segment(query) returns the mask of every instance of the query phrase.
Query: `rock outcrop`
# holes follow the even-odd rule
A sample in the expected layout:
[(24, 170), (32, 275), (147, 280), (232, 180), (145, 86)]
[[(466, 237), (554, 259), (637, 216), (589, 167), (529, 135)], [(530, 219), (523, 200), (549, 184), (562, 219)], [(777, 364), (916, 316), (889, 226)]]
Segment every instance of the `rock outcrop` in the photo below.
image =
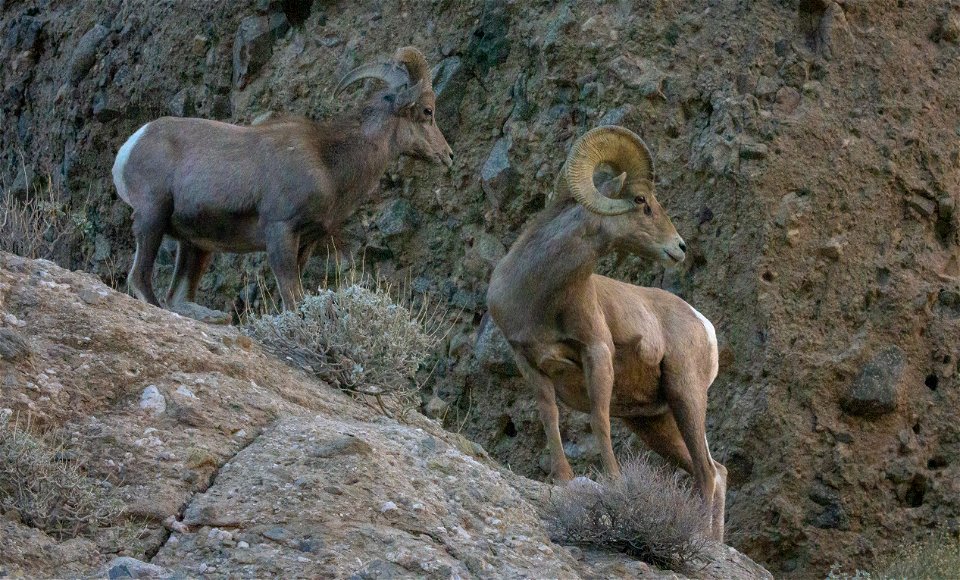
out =
[[(26, 421), (64, 444), (60, 453), (124, 504), (126, 512), (115, 521), (79, 535), (47, 533), (24, 523), (26, 514), (10, 507), (0, 516), (0, 575), (144, 577), (432, 577), (604, 577), (626, 574), (649, 578), (676, 577), (624, 556), (580, 551), (552, 543), (537, 513), (550, 488), (500, 468), (481, 447), (414, 412), (405, 424), (386, 418), (347, 396), (272, 358), (235, 328), (207, 325), (144, 304), (108, 289), (94, 276), (68, 272), (47, 261), (33, 261), (0, 252), (0, 332), (6, 352), (30, 353), (0, 360), (0, 412), (4, 421)], [(765, 570), (731, 548), (718, 546), (689, 569), (699, 578), (769, 577)]]

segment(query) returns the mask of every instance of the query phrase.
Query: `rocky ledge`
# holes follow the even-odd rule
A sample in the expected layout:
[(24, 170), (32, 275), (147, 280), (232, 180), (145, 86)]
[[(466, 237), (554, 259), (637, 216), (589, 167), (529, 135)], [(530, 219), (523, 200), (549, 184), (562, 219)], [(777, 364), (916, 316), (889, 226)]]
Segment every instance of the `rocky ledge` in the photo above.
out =
[[(479, 446), (415, 413), (403, 423), (382, 416), (347, 396), (278, 361), (232, 327), (210, 326), (141, 303), (111, 290), (91, 275), (66, 271), (51, 263), (0, 255), (0, 414), (61, 440), (61, 454), (126, 508), (116, 521), (75, 534), (45, 529), (10, 503), (0, 517), (0, 576), (217, 577), (564, 577), (682, 577), (621, 555), (586, 551), (551, 543), (538, 514), (550, 486), (515, 475), (493, 462)], [(728, 546), (715, 546), (706, 558), (689, 567), (688, 576), (703, 578), (771, 577), (765, 570)]]

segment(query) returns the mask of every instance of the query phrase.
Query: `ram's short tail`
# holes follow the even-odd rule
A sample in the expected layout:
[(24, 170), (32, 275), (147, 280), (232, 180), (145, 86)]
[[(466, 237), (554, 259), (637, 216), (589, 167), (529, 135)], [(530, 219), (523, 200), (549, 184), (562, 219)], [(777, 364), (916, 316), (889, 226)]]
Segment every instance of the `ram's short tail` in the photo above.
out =
[(146, 123), (131, 136), (130, 136), (121, 147), (118, 153), (112, 169), (113, 180), (119, 196), (126, 203), (131, 204), (126, 183), (124, 177), (124, 170), (131, 154), (134, 148), (147, 129), (150, 123)]
[(715, 329), (712, 323), (701, 313), (691, 306), (691, 308), (704, 327), (711, 347), (711, 367), (710, 384), (716, 378), (719, 368), (719, 362), (718, 343)]

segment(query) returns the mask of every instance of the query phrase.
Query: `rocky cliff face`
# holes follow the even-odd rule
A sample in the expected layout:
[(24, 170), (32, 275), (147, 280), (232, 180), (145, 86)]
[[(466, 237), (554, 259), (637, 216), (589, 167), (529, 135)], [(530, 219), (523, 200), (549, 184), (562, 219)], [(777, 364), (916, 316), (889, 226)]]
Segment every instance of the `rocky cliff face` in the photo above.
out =
[[(344, 394), (278, 362), (234, 328), (210, 326), (147, 306), (111, 290), (91, 275), (67, 272), (46, 261), (31, 261), (0, 252), (0, 428), (29, 417), (32, 428), (63, 442), (59, 457), (80, 467), (83, 476), (99, 482), (103, 493), (126, 506), (123, 516), (79, 535), (47, 533), (29, 524), (27, 510), (8, 507), (0, 518), (0, 575), (146, 577), (397, 577), (609, 577), (617, 574), (659, 579), (674, 576), (625, 557), (566, 548), (549, 541), (538, 513), (549, 487), (501, 469), (481, 447), (414, 412), (406, 424), (387, 419)], [(766, 571), (732, 548), (718, 546), (689, 569), (706, 578), (769, 577)]]
[[(132, 252), (128, 210), (112, 192), (108, 174), (114, 150), (142, 123), (162, 114), (195, 115), (245, 122), (270, 109), (324, 116), (355, 105), (330, 99), (337, 75), (400, 44), (417, 44), (437, 65), (438, 121), (458, 155), (453, 173), (403, 160), (383, 178), (382, 197), (371, 201), (345, 232), (348, 255), (368, 257), (385, 276), (411, 280), (416, 290), (440, 293), (461, 316), (434, 389), (447, 420), (520, 473), (540, 478), (541, 430), (532, 405), (492, 328), (482, 324), (484, 287), (493, 266), (544, 200), (573, 137), (600, 123), (622, 123), (642, 134), (656, 155), (660, 199), (693, 250), (681, 269), (666, 272), (632, 259), (605, 268), (620, 278), (669, 288), (714, 320), (721, 340), (721, 373), (711, 392), (710, 438), (732, 476), (728, 511), (738, 547), (785, 573), (824, 571), (835, 561), (851, 567), (960, 515), (957, 442), (960, 273), (956, 206), (960, 181), (960, 9), (955, 2), (788, 0), (762, 3), (715, 0), (616, 2), (403, 1), (384, 5), (329, 1), (248, 2), (4, 2), (1, 167), (15, 193), (49, 173), (82, 223), (67, 261), (120, 286)], [(203, 283), (206, 304), (221, 308), (252, 298), (259, 258), (221, 257)], [(594, 443), (582, 418), (564, 417), (564, 437), (581, 470), (595, 464)], [(322, 279), (327, 264), (318, 257), (308, 283)], [(621, 451), (636, 445), (621, 431)]]

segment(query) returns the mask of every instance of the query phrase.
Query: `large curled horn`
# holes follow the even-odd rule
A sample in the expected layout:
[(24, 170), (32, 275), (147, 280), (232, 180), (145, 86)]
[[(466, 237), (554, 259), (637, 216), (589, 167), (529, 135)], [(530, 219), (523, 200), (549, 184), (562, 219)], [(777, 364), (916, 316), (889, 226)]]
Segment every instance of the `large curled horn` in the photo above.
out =
[(425, 81), (425, 86), (430, 86), (431, 80), (430, 68), (422, 52), (415, 47), (410, 46), (400, 48), (394, 53), (393, 60), (397, 63), (405, 65), (410, 77), (410, 84), (414, 85), (421, 81)]
[(342, 91), (348, 86), (359, 80), (367, 78), (376, 78), (386, 83), (391, 89), (410, 84), (410, 78), (406, 68), (401, 64), (397, 62), (389, 63), (377, 63), (362, 65), (347, 73), (337, 85), (334, 95), (338, 95)]
[(599, 165), (606, 163), (618, 172), (624, 172), (626, 176), (624, 187), (629, 187), (632, 183), (652, 190), (653, 164), (648, 148), (636, 134), (626, 128), (618, 126), (602, 126), (590, 130), (575, 142), (558, 177), (558, 186), (564, 193), (568, 191), (576, 200), (589, 210), (600, 215), (618, 215), (634, 209), (636, 205), (632, 200), (604, 197), (597, 189), (593, 181), (594, 172)]

